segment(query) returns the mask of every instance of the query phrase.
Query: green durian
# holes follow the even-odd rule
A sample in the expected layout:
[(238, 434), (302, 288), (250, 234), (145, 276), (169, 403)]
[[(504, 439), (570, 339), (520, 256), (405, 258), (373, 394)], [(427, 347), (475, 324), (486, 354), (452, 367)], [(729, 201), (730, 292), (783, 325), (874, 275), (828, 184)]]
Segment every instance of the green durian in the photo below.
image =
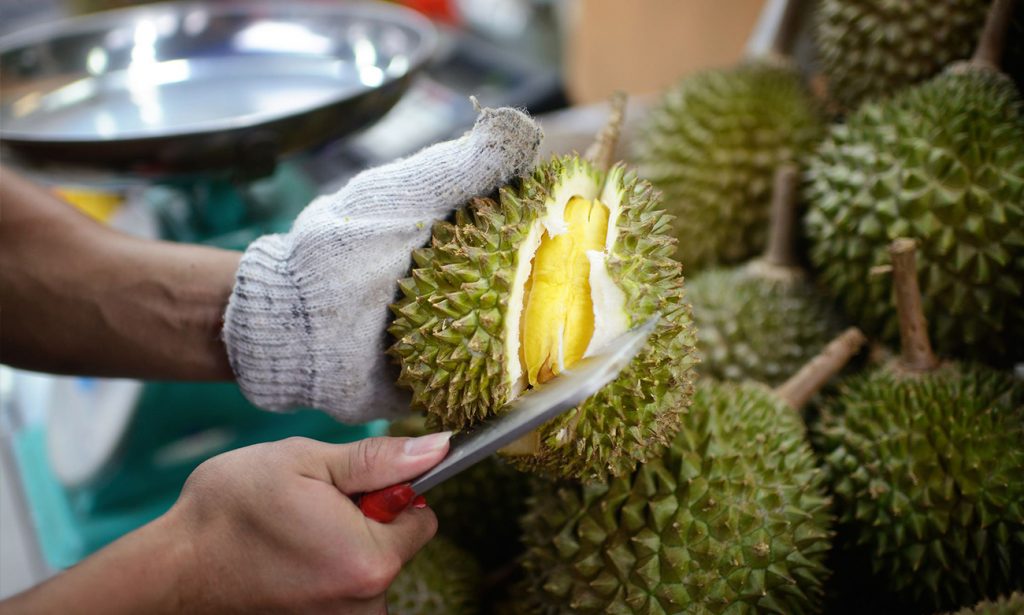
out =
[(789, 0), (780, 16), (774, 14), (777, 3), (767, 3), (748, 43), (747, 59), (732, 68), (706, 70), (686, 77), (666, 91), (649, 112), (640, 129), (632, 151), (641, 174), (664, 193), (666, 210), (675, 215), (675, 232), (678, 239), (677, 257), (689, 273), (711, 266), (738, 264), (760, 253), (766, 244), (773, 173), (779, 166), (798, 162), (810, 152), (825, 130), (823, 112), (803, 82), (796, 65), (787, 56), (799, 16), (798, 1)]
[(815, 15), (815, 38), (823, 71), (827, 78), (830, 94), (845, 106), (853, 109), (863, 101), (885, 97), (905, 87), (927, 79), (939, 73), (950, 62), (969, 58), (982, 28), (991, 0), (905, 0), (898, 2), (887, 0), (820, 0)]
[(675, 217), (675, 231), (678, 241), (677, 257), (690, 272), (715, 265), (740, 263), (765, 249), (773, 172), (779, 165), (798, 162), (813, 149), (825, 129), (821, 113), (793, 65), (774, 59), (757, 59), (726, 70), (708, 70), (686, 78), (666, 92), (647, 119), (636, 142), (635, 154), (641, 174), (663, 192), (666, 207)]
[(692, 303), (701, 360), (698, 369), (702, 374), (724, 380), (751, 379), (771, 385), (779, 384), (819, 352), (838, 330), (838, 319), (830, 303), (810, 281), (793, 254), (792, 238), (797, 170), (791, 166), (783, 166), (776, 174), (772, 212), (772, 230), (768, 248), (762, 257), (743, 266), (730, 269), (712, 269), (699, 273), (687, 282), (688, 297)]
[(698, 387), (694, 402), (674, 443), (661, 456), (640, 466), (632, 475), (584, 484), (538, 484), (523, 520), (528, 594), (522, 598), (520, 612), (550, 615), (576, 613), (640, 614), (695, 613), (817, 613), (827, 572), (823, 562), (830, 547), (831, 518), (824, 480), (806, 438), (804, 424), (795, 410), (865, 341), (859, 332), (849, 331), (777, 393), (758, 383), (723, 383), (705, 380)]
[[(486, 570), (514, 561), (521, 550), (519, 538), (518, 518), (525, 512), (525, 501), (529, 491), (529, 476), (516, 470), (500, 458), (491, 457), (474, 465), (430, 490), (427, 494), (428, 501), (438, 520), (438, 533), (459, 547), (473, 554)], [(424, 416), (415, 416), (392, 423), (389, 431), (392, 436), (419, 436), (430, 432)]]
[(1010, 595), (993, 600), (985, 600), (972, 607), (963, 608), (949, 615), (1021, 615), (1024, 611), (1024, 593), (1015, 592)]
[(889, 342), (898, 334), (897, 318), (890, 308), (888, 283), (870, 272), (884, 262), (884, 246), (901, 235), (916, 238), (920, 245), (921, 286), (932, 338), (941, 351), (998, 363), (1024, 357), (1024, 122), (1019, 95), (1007, 77), (977, 61), (951, 67), (944, 74), (882, 102), (863, 105), (842, 124), (834, 126), (809, 165), (807, 231), (811, 241), (811, 258), (820, 274), (819, 279), (861, 328)]
[(1008, 374), (980, 365), (938, 361), (931, 352), (916, 284), (913, 241), (899, 240), (892, 247), (897, 302), (904, 328), (901, 360), (846, 381), (826, 411), (820, 428), (824, 457), (837, 502), (841, 533), (857, 555), (871, 562), (876, 582), (913, 607), (951, 608), (1024, 587), (1024, 384)]
[[(412, 276), (399, 282), (403, 297), (392, 307), (396, 317), (390, 331), (397, 340), (388, 352), (401, 363), (400, 383), (412, 388), (413, 400), (446, 429), (462, 430), (496, 413), (528, 387), (571, 365), (570, 356), (581, 356), (585, 348), (597, 348), (658, 312), (663, 315), (647, 346), (616, 380), (585, 402), (542, 427), (510, 451), (508, 458), (518, 468), (571, 478), (626, 473), (671, 441), (690, 397), (694, 339), (689, 308), (683, 298), (681, 266), (671, 258), (674, 247), (669, 221), (652, 186), (607, 160), (622, 117), (621, 99), (591, 158), (599, 165), (577, 156), (557, 157), (540, 165), (533, 175), (500, 190), (497, 198), (476, 198), (449, 221), (435, 225), (430, 246), (414, 252)], [(592, 213), (577, 218), (580, 205)], [(583, 252), (580, 245), (598, 246)]]
[(482, 583), (480, 569), (473, 556), (441, 537), (435, 537), (406, 564), (387, 591), (387, 607), (389, 615), (473, 615), (478, 612), (480, 588)]

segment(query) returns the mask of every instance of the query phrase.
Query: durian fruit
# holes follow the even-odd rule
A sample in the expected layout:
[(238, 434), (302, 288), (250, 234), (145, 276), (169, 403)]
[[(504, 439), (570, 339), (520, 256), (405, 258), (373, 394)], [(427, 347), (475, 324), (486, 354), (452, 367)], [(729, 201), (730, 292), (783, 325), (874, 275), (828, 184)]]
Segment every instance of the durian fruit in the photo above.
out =
[(1024, 119), (1020, 98), (1012, 83), (994, 67), (996, 33), (1005, 30), (1006, 0), (997, 0), (978, 53), (969, 64), (954, 65), (940, 76), (879, 103), (866, 104), (831, 131), (809, 166), (807, 230), (812, 243), (811, 258), (820, 273), (819, 279), (855, 322), (871, 334), (892, 342), (898, 334), (898, 322), (888, 303), (888, 284), (870, 272), (885, 262), (884, 247), (896, 237), (906, 236), (918, 239), (924, 307), (931, 319), (930, 335), (941, 351), (998, 363), (1024, 357)]
[(455, 215), (455, 221), (435, 224), (431, 246), (415, 251), (412, 276), (399, 283), (403, 296), (392, 308), (396, 316), (390, 331), (397, 340), (389, 351), (401, 364), (400, 383), (412, 388), (413, 400), (446, 429), (462, 430), (496, 413), (527, 389), (545, 382), (581, 358), (657, 312), (663, 316), (645, 348), (610, 385), (580, 405), (548, 423), (506, 451), (514, 466), (564, 478), (627, 473), (672, 440), (690, 398), (694, 339), (689, 308), (684, 301), (681, 266), (670, 257), (674, 249), (669, 219), (652, 187), (609, 160), (621, 121), (625, 97), (617, 98), (613, 107), (612, 119), (585, 160), (577, 155), (551, 159), (522, 181), (502, 188), (497, 198), (477, 198)]
[[(529, 493), (529, 476), (514, 469), (501, 458), (491, 457), (474, 465), (430, 490), (427, 495), (429, 503), (438, 520), (438, 533), (459, 547), (473, 554), (486, 570), (511, 562), (521, 551), (517, 519), (525, 512), (525, 501)], [(390, 424), (389, 435), (412, 437), (423, 435), (430, 431), (423, 416), (414, 416)]]
[(838, 320), (830, 304), (812, 283), (797, 262), (793, 248), (793, 226), (798, 172), (795, 166), (787, 165), (778, 169), (774, 182), (771, 231), (768, 248), (762, 257), (737, 268), (707, 270), (690, 279), (687, 288), (697, 330), (700, 373), (723, 380), (755, 380), (771, 385), (778, 384), (818, 353), (838, 330)]
[(737, 264), (762, 252), (766, 243), (773, 173), (780, 165), (799, 162), (816, 144), (824, 132), (823, 113), (804, 84), (794, 63), (784, 55), (789, 47), (798, 11), (796, 0), (788, 0), (781, 17), (775, 13), (779, 2), (768, 2), (748, 47), (748, 59), (733, 68), (707, 70), (687, 77), (668, 90), (650, 112), (635, 142), (634, 153), (642, 176), (650, 180), (664, 195), (666, 208), (675, 216), (675, 234), (679, 238), (677, 256), (689, 273), (714, 265)]
[(931, 78), (951, 62), (968, 58), (983, 26), (990, 0), (905, 0), (898, 2), (887, 0), (820, 0), (815, 17), (815, 37), (823, 70), (827, 78), (830, 94), (845, 106), (853, 108), (865, 100), (884, 97), (904, 87)]
[(1013, 594), (993, 600), (985, 600), (972, 607), (961, 609), (950, 615), (1021, 615), (1024, 611), (1024, 593), (1014, 592)]
[(551, 484), (537, 488), (523, 522), (527, 550), (523, 563), (530, 581), (519, 612), (550, 615), (576, 613), (648, 614), (687, 613), (810, 613), (819, 611), (827, 571), (822, 562), (830, 546), (831, 520), (823, 477), (806, 440), (804, 425), (796, 411), (865, 341), (859, 330), (849, 330), (775, 393), (760, 383), (722, 383), (704, 379), (698, 387), (693, 405), (675, 442), (663, 455), (640, 466), (632, 475), (584, 484)]
[(853, 546), (854, 554), (870, 561), (876, 581), (909, 605), (951, 609), (1024, 586), (1024, 384), (1006, 373), (978, 365), (937, 361), (930, 347), (917, 282), (913, 240), (902, 239), (891, 246), (896, 299), (903, 338), (901, 359), (882, 368), (850, 378), (841, 387), (839, 396), (826, 409), (821, 431), (824, 457), (837, 501), (841, 535)]
[(473, 556), (454, 545), (443, 537), (438, 536), (431, 540), (411, 561), (406, 564), (387, 591), (387, 610), (390, 615), (473, 615), (478, 612), (481, 577), (479, 566)]

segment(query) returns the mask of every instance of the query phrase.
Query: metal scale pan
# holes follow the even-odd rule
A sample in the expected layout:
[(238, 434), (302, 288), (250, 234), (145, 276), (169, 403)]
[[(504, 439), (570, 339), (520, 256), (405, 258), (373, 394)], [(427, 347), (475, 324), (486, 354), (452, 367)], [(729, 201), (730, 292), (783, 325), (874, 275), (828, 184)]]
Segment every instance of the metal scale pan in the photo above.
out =
[(278, 155), (307, 148), (345, 135), (378, 119), (400, 98), (415, 73), (429, 60), (437, 39), (431, 22), (408, 9), (380, 2), (250, 2), (168, 3), (100, 13), (30, 28), (0, 39), (0, 142), (29, 164), (52, 163), (90, 166), (106, 170), (150, 175), (272, 165)]

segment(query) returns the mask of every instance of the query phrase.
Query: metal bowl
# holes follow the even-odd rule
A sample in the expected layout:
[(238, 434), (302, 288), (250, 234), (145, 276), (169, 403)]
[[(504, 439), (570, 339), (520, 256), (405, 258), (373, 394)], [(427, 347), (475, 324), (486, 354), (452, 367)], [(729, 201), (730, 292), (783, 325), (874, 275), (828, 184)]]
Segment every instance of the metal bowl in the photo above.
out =
[(437, 39), (431, 22), (409, 10), (380, 2), (305, 3), (191, 2), (159, 4), (96, 14), (31, 28), (0, 39), (0, 141), (29, 162), (85, 165), (109, 170), (154, 174), (272, 165), (277, 156), (341, 137), (378, 119), (400, 98), (414, 74), (428, 61)]

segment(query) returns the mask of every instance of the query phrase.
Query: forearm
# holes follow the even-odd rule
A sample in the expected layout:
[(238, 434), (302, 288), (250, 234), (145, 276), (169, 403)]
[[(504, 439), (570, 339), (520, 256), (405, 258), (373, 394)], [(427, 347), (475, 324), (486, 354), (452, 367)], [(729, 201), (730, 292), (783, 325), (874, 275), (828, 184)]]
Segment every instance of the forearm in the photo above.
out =
[(0, 612), (13, 614), (28, 613), (61, 613), (68, 612), (120, 614), (147, 613), (176, 613), (185, 611), (191, 599), (191, 545), (180, 524), (172, 519), (173, 512), (122, 538), (79, 564), (38, 586), (0, 604)]
[(232, 376), (220, 335), (221, 320), (241, 254), (212, 248), (143, 240), (118, 233), (90, 220), (56, 198), (6, 170), (0, 169), (0, 348), (0, 361), (20, 367), (52, 372), (167, 379), (226, 379)]

